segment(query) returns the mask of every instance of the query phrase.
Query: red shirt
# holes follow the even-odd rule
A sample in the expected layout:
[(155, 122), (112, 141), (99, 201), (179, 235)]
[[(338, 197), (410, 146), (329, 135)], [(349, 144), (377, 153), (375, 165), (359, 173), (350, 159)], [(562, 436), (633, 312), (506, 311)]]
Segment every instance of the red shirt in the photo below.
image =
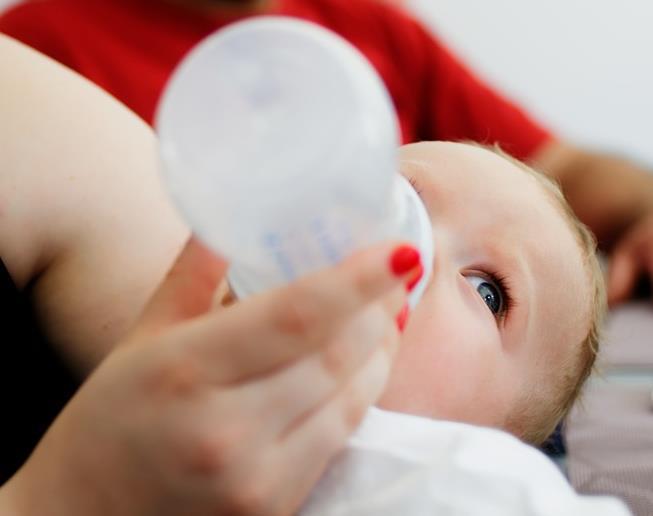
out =
[[(399, 118), (404, 142), (427, 140), (471, 140), (486, 143), (499, 143), (505, 150), (522, 159), (530, 157), (551, 136), (521, 110), (484, 84), (467, 69), (439, 42), (417, 22), (401, 11), (377, 0), (279, 0), (271, 12), (313, 21), (338, 33), (359, 49), (370, 61), (382, 77), (393, 99)], [(20, 40), (79, 72), (119, 99), (147, 121), (152, 122), (158, 98), (173, 68), (190, 48), (211, 32), (233, 21), (235, 17), (202, 14), (161, 0), (34, 0), (17, 5), (0, 17), (0, 31)]]

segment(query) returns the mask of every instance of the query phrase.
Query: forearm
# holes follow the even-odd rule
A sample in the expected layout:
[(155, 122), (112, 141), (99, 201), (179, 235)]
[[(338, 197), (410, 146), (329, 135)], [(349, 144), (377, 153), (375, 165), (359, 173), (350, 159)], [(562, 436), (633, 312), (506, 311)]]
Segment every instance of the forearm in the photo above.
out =
[(535, 157), (533, 163), (538, 168), (560, 182), (563, 191), (571, 206), (582, 221), (594, 231), (602, 248), (609, 249), (614, 243), (633, 222), (649, 212), (653, 211), (653, 176), (645, 168), (623, 158), (581, 149), (559, 142), (554, 141), (544, 147)]

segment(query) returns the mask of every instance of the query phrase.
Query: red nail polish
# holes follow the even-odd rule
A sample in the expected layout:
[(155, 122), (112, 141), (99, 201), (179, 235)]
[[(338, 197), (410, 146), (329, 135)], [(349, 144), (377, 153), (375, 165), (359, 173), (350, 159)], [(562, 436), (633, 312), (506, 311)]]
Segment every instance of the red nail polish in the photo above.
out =
[(401, 333), (404, 329), (408, 318), (409, 312), (409, 308), (407, 304), (405, 304), (399, 313), (396, 318), (396, 323), (398, 328)]
[(395, 249), (390, 260), (390, 266), (393, 273), (397, 276), (401, 276), (414, 268), (419, 264), (421, 260), (419, 252), (413, 247), (406, 244)]
[(424, 274), (424, 269), (422, 265), (420, 263), (417, 271), (413, 278), (410, 279), (406, 284), (406, 290), (410, 293), (419, 282), (422, 278)]

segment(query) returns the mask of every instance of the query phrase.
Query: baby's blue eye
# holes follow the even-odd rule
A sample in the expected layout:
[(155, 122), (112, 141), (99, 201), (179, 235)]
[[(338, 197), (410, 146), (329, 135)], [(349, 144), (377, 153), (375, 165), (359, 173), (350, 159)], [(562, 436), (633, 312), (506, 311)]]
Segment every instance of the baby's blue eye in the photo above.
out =
[(501, 288), (488, 278), (476, 275), (468, 275), (466, 277), (475, 288), (492, 313), (497, 316), (502, 313), (504, 309), (504, 300)]

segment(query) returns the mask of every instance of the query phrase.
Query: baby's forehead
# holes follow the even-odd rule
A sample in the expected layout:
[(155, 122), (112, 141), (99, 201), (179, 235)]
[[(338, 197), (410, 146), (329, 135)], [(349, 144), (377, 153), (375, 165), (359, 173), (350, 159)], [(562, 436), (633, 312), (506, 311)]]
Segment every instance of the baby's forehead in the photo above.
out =
[[(404, 174), (418, 176), (423, 181), (431, 185), (444, 186), (458, 194), (471, 193), (482, 190), (495, 197), (502, 197), (526, 191), (541, 193), (538, 181), (522, 167), (519, 162), (514, 162), (489, 149), (472, 145), (447, 142), (423, 142), (418, 144), (406, 145), (400, 149), (400, 167)], [(521, 196), (515, 194), (515, 201)], [(493, 197), (489, 196), (487, 200), (491, 201)]]
[(513, 162), (490, 150), (472, 145), (446, 142), (428, 142), (401, 147), (401, 173), (416, 180), (425, 197), (437, 205), (435, 209), (442, 205), (460, 205), (459, 216), (469, 215), (474, 209), (481, 209), (486, 215), (486, 220), (499, 231), (509, 232), (519, 229), (520, 223), (529, 225), (527, 233), (532, 229), (530, 219), (564, 219), (564, 213), (549, 190), (553, 187), (544, 183), (526, 167), (517, 162)]

